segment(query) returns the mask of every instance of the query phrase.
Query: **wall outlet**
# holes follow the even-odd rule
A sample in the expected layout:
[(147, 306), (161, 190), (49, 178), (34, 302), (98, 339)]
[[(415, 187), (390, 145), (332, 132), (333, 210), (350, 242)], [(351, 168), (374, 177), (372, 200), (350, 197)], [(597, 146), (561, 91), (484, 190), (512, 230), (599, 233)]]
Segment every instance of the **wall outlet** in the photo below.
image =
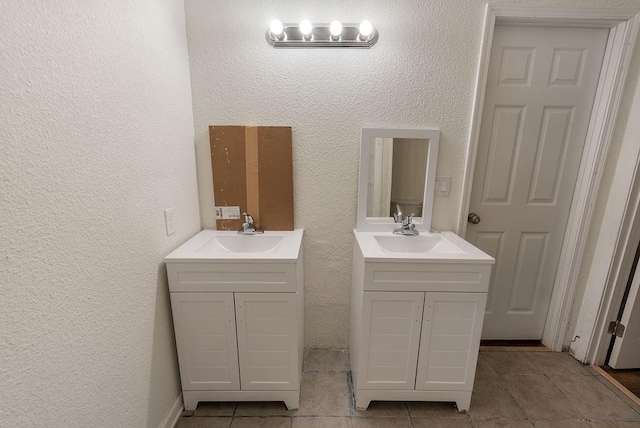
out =
[(442, 176), (440, 177), (436, 177), (435, 186), (434, 196), (445, 197), (450, 197), (451, 177), (449, 176)]
[(167, 236), (171, 235), (171, 234), (175, 233), (177, 224), (177, 213), (175, 207), (164, 209), (165, 222), (166, 228), (166, 232)]

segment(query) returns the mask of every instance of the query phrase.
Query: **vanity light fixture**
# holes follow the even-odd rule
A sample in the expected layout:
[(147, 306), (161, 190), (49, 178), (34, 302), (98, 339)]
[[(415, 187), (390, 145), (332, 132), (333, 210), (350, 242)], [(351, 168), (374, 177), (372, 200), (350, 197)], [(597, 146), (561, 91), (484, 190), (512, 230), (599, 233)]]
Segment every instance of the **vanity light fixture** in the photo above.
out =
[(334, 21), (329, 24), (312, 24), (310, 20), (304, 19), (298, 24), (283, 24), (278, 20), (272, 21), (270, 26), (266, 33), (266, 41), (275, 48), (370, 48), (378, 41), (378, 32), (369, 21), (365, 20), (358, 24), (343, 24), (339, 21)]

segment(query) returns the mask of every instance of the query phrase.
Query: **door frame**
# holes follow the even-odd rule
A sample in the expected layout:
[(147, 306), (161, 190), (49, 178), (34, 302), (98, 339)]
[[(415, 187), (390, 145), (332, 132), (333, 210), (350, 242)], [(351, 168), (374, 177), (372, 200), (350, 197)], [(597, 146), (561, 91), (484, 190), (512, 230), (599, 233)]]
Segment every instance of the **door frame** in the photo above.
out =
[[(627, 124), (620, 155), (612, 182), (612, 188), (620, 188), (624, 191), (610, 193), (603, 216), (607, 219), (607, 227), (600, 228), (593, 259), (605, 261), (601, 265), (593, 266), (590, 270), (572, 341), (570, 345), (570, 351), (575, 358), (585, 363), (600, 365), (604, 365), (612, 336), (607, 331), (609, 322), (617, 319), (618, 313), (621, 308), (627, 282), (632, 272), (634, 258), (640, 241), (640, 146), (636, 143), (640, 131), (640, 123)], [(640, 113), (640, 102), (636, 101), (628, 116)], [(640, 80), (635, 89), (637, 99), (640, 94)]]
[(561, 351), (566, 333), (586, 243), (587, 231), (590, 225), (598, 189), (602, 180), (602, 171), (613, 135), (640, 21), (640, 9), (612, 9), (499, 6), (486, 5), (484, 26), (473, 107), (457, 231), (460, 236), (465, 236), (479, 138), (494, 29), (497, 24), (538, 26), (610, 28), (610, 32), (595, 97), (567, 225), (542, 340), (543, 344), (555, 351)]

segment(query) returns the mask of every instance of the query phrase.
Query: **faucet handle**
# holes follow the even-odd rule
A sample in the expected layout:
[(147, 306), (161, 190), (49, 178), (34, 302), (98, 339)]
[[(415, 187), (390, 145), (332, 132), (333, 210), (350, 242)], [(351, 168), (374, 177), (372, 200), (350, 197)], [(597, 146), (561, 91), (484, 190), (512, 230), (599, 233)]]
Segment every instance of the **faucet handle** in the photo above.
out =
[(400, 204), (396, 204), (396, 212), (393, 213), (393, 215), (395, 223), (404, 223), (406, 217), (405, 216), (403, 212), (402, 208)]
[(402, 222), (404, 226), (413, 226), (412, 220), (413, 222), (414, 213), (412, 213), (404, 217), (404, 218)]
[(245, 223), (252, 225), (254, 222), (254, 220), (252, 216), (246, 212), (243, 212), (243, 216), (245, 217)]

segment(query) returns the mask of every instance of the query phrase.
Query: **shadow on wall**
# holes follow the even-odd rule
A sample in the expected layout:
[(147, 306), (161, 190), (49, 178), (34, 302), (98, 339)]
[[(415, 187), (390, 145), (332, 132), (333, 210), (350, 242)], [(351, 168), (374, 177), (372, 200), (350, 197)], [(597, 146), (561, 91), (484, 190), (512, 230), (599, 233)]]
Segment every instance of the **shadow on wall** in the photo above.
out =
[[(148, 402), (150, 406), (147, 410), (147, 428), (157, 428), (159, 423), (169, 410), (181, 391), (173, 322), (172, 318), (166, 266), (163, 262), (158, 265), (157, 276), (156, 301), (155, 300), (152, 352), (150, 358), (149, 388), (150, 394)], [(166, 383), (165, 367), (173, 367), (173, 380), (170, 385)], [(161, 407), (150, 407), (155, 403)]]

